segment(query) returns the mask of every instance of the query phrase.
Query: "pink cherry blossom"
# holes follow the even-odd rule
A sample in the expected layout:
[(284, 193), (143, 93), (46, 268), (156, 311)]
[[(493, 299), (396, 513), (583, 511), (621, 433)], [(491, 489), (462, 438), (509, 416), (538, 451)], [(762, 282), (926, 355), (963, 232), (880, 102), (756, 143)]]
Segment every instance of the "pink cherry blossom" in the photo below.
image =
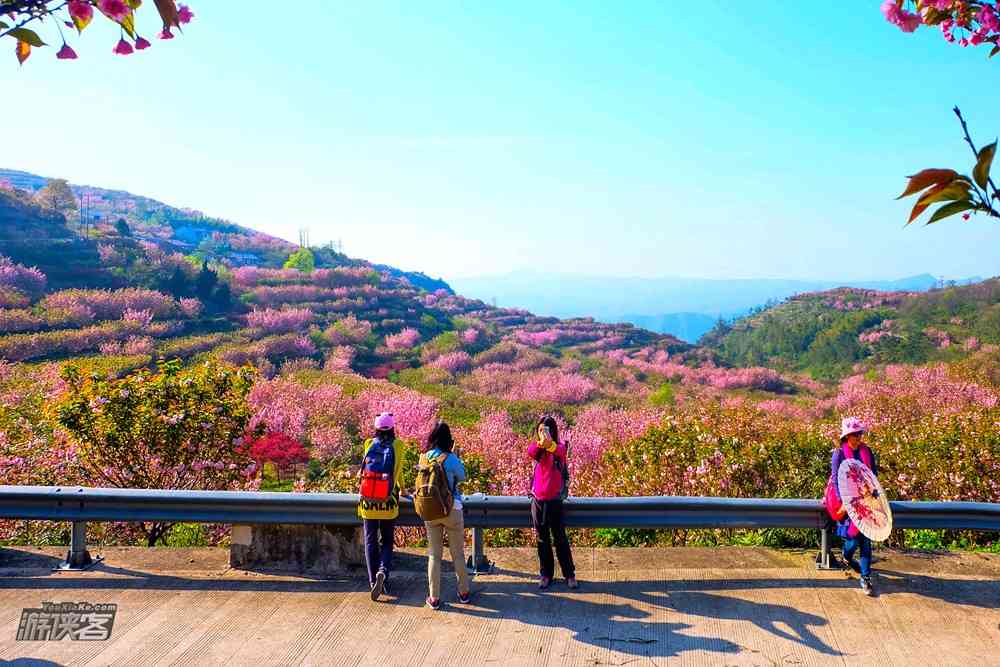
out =
[(98, 0), (97, 4), (99, 9), (107, 16), (115, 21), (120, 23), (126, 19), (131, 11), (127, 3), (122, 0)]
[(158, 34), (158, 38), (162, 40), (167, 40), (175, 38), (169, 27), (164, 27), (160, 33)]
[(74, 22), (84, 25), (90, 22), (93, 16), (93, 9), (90, 3), (83, 0), (70, 0), (67, 7), (70, 15)]
[(77, 54), (68, 44), (64, 43), (61, 49), (57, 52), (56, 57), (59, 59), (77, 59)]
[(186, 24), (191, 22), (194, 17), (193, 13), (188, 6), (184, 4), (180, 4), (178, 7), (178, 21), (182, 24)]
[(401, 351), (413, 348), (419, 342), (421, 337), (418, 331), (412, 328), (407, 328), (394, 335), (387, 335), (385, 338), (386, 347), (391, 351)]
[(141, 36), (137, 36), (135, 44), (135, 48), (138, 50), (143, 50), (150, 47), (151, 43), (147, 40)]
[(133, 53), (133, 47), (123, 38), (121, 38), (114, 49), (113, 48), (113, 53), (120, 55), (129, 55)]

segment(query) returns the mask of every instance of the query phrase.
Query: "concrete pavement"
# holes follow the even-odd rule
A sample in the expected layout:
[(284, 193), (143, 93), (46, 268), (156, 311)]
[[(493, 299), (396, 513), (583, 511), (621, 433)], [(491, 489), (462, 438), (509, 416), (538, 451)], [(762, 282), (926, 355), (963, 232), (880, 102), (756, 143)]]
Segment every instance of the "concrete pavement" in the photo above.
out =
[[(535, 587), (535, 556), (530, 549), (494, 549), (488, 554), (497, 561), (496, 573), (475, 579), (473, 604), (457, 605), (453, 573), (445, 570), (444, 605), (437, 613), (422, 606), (427, 592), (423, 555), (415, 549), (399, 555), (390, 602), (371, 603), (363, 573), (328, 579), (229, 570), (224, 549), (106, 549), (104, 562), (86, 573), (50, 573), (56, 550), (0, 549), (0, 665), (381, 665), (829, 665), (1000, 665), (1000, 556), (972, 554), (927, 556), (880, 552), (878, 598), (863, 597), (855, 579), (839, 572), (816, 572), (810, 554), (751, 548), (578, 549), (575, 553), (582, 589), (570, 592), (560, 580), (546, 593)], [(119, 605), (111, 639), (104, 641), (14, 641), (23, 608), (39, 607), (43, 601), (108, 602)]]

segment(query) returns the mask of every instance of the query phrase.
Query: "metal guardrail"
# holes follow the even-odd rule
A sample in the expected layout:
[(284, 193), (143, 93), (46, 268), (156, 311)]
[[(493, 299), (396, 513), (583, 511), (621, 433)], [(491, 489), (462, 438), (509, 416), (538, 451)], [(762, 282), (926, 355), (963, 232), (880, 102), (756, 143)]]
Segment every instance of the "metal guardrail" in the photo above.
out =
[[(148, 522), (152, 521), (251, 524), (298, 524), (359, 525), (356, 509), (359, 497), (349, 494), (163, 490), (65, 487), (0, 486), (0, 518), (66, 521), (73, 523), (71, 548), (67, 558), (67, 568), (84, 566), (90, 561), (85, 542), (85, 522), (92, 521)], [(566, 502), (566, 526), (576, 528), (684, 529), (689, 528), (795, 528), (820, 530), (821, 551), (816, 563), (821, 567), (831, 566), (829, 522), (820, 500), (695, 497), (570, 497)], [(1000, 531), (1000, 504), (957, 502), (892, 502), (895, 526), (904, 529), (954, 529)], [(529, 497), (484, 496), (476, 494), (463, 497), (465, 526), (473, 529), (474, 556), (471, 560), (478, 571), (486, 564), (483, 530), (493, 528), (531, 528)], [(423, 526), (408, 498), (403, 497), (398, 525)]]

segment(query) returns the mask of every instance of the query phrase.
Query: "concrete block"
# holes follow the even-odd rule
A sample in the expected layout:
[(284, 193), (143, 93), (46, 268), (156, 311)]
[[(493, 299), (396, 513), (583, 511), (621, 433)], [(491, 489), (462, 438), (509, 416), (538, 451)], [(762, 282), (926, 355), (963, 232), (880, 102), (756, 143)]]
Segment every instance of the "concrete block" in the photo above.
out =
[(241, 569), (260, 569), (317, 574), (332, 574), (343, 573), (350, 568), (364, 564), (364, 544), (360, 527), (315, 525), (255, 525), (251, 526), (234, 526), (230, 552), (230, 567)]

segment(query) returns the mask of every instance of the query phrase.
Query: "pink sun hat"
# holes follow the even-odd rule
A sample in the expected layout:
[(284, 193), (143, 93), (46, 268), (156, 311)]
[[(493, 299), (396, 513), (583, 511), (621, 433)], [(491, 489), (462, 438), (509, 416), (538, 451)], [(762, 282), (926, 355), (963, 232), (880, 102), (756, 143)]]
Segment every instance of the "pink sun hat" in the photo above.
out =
[(848, 435), (857, 433), (862, 434), (868, 432), (861, 420), (855, 417), (845, 417), (842, 421), (840, 439), (841, 441)]
[(388, 430), (394, 428), (394, 418), (392, 413), (385, 412), (378, 415), (375, 419), (375, 430)]

